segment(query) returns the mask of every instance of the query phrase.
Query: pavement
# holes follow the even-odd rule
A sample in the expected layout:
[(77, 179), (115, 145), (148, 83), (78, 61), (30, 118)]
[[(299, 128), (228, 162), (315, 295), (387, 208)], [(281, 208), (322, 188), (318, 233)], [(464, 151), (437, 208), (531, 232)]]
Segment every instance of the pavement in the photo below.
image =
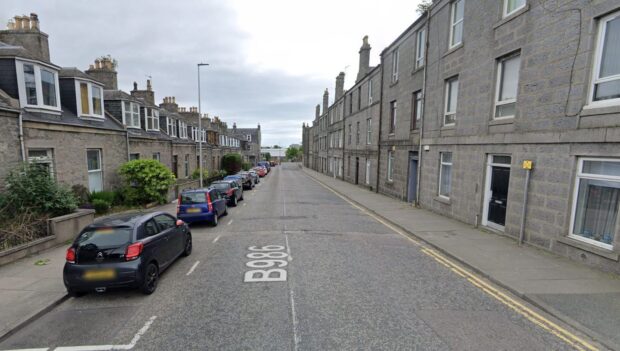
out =
[[(244, 200), (215, 226), (192, 224), (193, 250), (191, 256), (179, 259), (162, 273), (156, 293), (146, 296), (134, 290), (109, 291), (63, 300), (0, 341), (0, 350), (30, 349), (62, 351), (130, 349), (135, 350), (425, 350), (601, 350), (607, 348), (528, 302), (460, 266), (432, 247), (406, 235), (395, 225), (339, 196), (308, 175), (296, 164), (284, 164), (273, 169), (255, 189), (244, 193)], [(61, 280), (61, 270), (51, 269), (48, 278)], [(454, 222), (454, 232), (461, 229)]]
[(552, 253), (528, 246), (519, 246), (514, 239), (494, 233), (487, 232), (423, 209), (416, 208), (407, 203), (382, 195), (305, 168), (304, 172), (353, 202), (462, 263), (494, 282), (589, 335), (615, 349), (620, 349), (620, 276), (604, 272), (583, 265)]

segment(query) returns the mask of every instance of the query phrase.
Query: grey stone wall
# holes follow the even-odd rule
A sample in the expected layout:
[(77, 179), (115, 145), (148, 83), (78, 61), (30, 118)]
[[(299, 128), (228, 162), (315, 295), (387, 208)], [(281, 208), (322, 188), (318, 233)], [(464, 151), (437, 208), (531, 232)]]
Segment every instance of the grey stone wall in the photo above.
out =
[(2, 128), (0, 132), (0, 166), (0, 189), (4, 189), (4, 180), (9, 171), (21, 163), (21, 153), (19, 139), (18, 114), (8, 111), (0, 110), (0, 124)]

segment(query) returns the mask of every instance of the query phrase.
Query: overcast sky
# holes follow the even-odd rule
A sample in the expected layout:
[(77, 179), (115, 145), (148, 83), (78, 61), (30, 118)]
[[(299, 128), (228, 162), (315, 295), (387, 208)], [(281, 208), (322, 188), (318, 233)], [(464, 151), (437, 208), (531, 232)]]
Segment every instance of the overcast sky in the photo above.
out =
[(238, 127), (254, 127), (261, 124), (264, 145), (287, 145), (301, 142), (301, 124), (314, 119), (314, 106), (321, 102), (324, 89), (328, 88), (332, 102), (335, 78), (340, 71), (346, 71), (346, 88), (352, 85), (358, 70), (358, 51), (364, 35), (369, 35), (371, 47), (371, 66), (379, 63), (379, 53), (418, 17), (415, 10), (419, 0), (305, 0), (185, 0), (181, 1), (159, 0), (1, 0), (0, 21), (7, 21), (14, 16), (34, 12), (39, 14), (41, 29), (49, 35), (52, 62), (64, 67), (76, 67), (85, 71), (96, 57), (109, 54), (118, 61), (119, 88), (129, 92), (135, 80), (143, 90), (147, 76), (151, 76), (158, 104), (166, 96), (174, 96), (181, 106), (197, 106), (196, 62), (206, 62), (211, 65), (203, 70), (203, 112), (219, 116), (231, 126), (235, 121)]

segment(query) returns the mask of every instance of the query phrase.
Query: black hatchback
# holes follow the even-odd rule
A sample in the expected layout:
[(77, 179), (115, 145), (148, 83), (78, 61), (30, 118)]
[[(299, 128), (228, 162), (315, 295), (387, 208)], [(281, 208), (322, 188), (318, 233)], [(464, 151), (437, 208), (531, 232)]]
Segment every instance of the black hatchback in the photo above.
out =
[(138, 288), (145, 294), (152, 294), (156, 289), (160, 274), (181, 255), (186, 256), (190, 255), (192, 250), (192, 239), (190, 230), (184, 222), (164, 212), (132, 213), (116, 215), (99, 220), (83, 229), (67, 251), (63, 275), (64, 283), (69, 294), (75, 296), (91, 291), (102, 292), (110, 288), (119, 288), (123, 287)]

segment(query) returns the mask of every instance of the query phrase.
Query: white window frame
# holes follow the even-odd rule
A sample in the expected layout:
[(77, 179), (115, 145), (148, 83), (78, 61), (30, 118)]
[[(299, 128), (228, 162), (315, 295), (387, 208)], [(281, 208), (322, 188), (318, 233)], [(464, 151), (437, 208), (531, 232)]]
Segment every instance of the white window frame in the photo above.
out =
[[(445, 82), (444, 107), (444, 111), (443, 126), (454, 126), (456, 123), (456, 115), (458, 108), (458, 103), (459, 81), (459, 77), (458, 76), (447, 79)], [(451, 87), (451, 83), (456, 81), (456, 94), (455, 98), (456, 98), (455, 111), (449, 111), (449, 101), (452, 96), (453, 92), (450, 88)], [(446, 117), (454, 115), (454, 121), (450, 123), (446, 123)]]
[(510, 11), (509, 12), (508, 6), (509, 0), (504, 0), (503, 12), (503, 16), (504, 18), (508, 17), (514, 13), (526, 7), (527, 3), (527, 0), (524, 0), (522, 5), (517, 7)]
[[(80, 79), (76, 79), (75, 82), (76, 104), (77, 112), (78, 117), (83, 117), (96, 118), (103, 119), (105, 115), (104, 106), (103, 87), (90, 81)], [(99, 88), (100, 93), (101, 107), (101, 114), (95, 114), (94, 111), (93, 96), (92, 92), (93, 86)], [(81, 92), (80, 85), (86, 83), (88, 96), (87, 98), (89, 107), (89, 113), (85, 113), (82, 111), (81, 96)]]
[(425, 51), (426, 33), (424, 27), (417, 32), (416, 37), (416, 56), (415, 68), (418, 69), (424, 66)]
[(595, 56), (594, 67), (591, 80), (588, 104), (589, 105), (583, 108), (593, 108), (615, 106), (620, 105), (620, 98), (595, 101), (594, 96), (595, 88), (597, 84), (619, 80), (620, 80), (620, 75), (618, 75), (602, 78), (599, 77), (600, 73), (603, 45), (607, 27), (607, 23), (619, 17), (620, 17), (620, 10), (600, 19), (598, 25)]
[[(586, 173), (582, 173), (584, 161), (589, 161), (612, 162), (619, 163), (620, 159), (606, 158), (600, 158), (584, 157), (578, 159), (578, 168), (574, 184), (572, 205), (571, 216), (570, 229), (568, 237), (608, 250), (613, 250), (613, 242), (611, 245), (584, 237), (578, 234), (574, 234), (574, 226), (579, 193), (580, 179), (587, 179), (607, 181), (620, 182), (620, 176), (601, 175)], [(618, 235), (618, 222), (616, 225), (614, 236)]]
[[(518, 90), (520, 74), (521, 57), (520, 52), (513, 54), (500, 58), (497, 62), (497, 73), (495, 95), (494, 107), (493, 112), (493, 119), (498, 120), (514, 118), (515, 114), (511, 115), (498, 117), (497, 114), (497, 107), (508, 104), (516, 104), (518, 97), (513, 98), (500, 101), (500, 92), (503, 75), (504, 67), (504, 63), (509, 60), (517, 58), (519, 59), (519, 70), (517, 73), (517, 96), (518, 94)], [(516, 114), (516, 106), (515, 108), (515, 112)]]
[(391, 83), (395, 83), (398, 82), (399, 70), (399, 50), (397, 47), (392, 53), (392, 70)]
[[(19, 95), (20, 106), (27, 108), (35, 109), (48, 110), (56, 112), (61, 112), (60, 90), (59, 81), (58, 70), (49, 66), (40, 64), (34, 61), (26, 60), (15, 60)], [(50, 106), (43, 104), (43, 93), (41, 75), (41, 69), (47, 70), (54, 74), (55, 80), (55, 84), (56, 100), (57, 106)], [(29, 104), (26, 95), (25, 80), (23, 70), (23, 64), (32, 65), (34, 69), (37, 104), (35, 105)]]
[(372, 140), (372, 118), (368, 118), (367, 120), (367, 124), (366, 143), (368, 145), (370, 145)]
[[(123, 122), (128, 128), (135, 128), (140, 129), (141, 127), (140, 108), (139, 104), (131, 101), (122, 100), (121, 103), (122, 110)], [(129, 103), (130, 111), (127, 111), (125, 105), (127, 103)], [(131, 116), (127, 122), (127, 113)], [(136, 117), (138, 124), (136, 126), (135, 122)], [(137, 108), (137, 112), (135, 109), (133, 108)]]
[(387, 167), (387, 180), (391, 182), (392, 180), (393, 182), (393, 177), (394, 157), (394, 150), (392, 149), (390, 150), (388, 150), (387, 161), (388, 162)]
[[(452, 152), (440, 152), (439, 175), (438, 182), (439, 180), (438, 189), (438, 196), (445, 199), (450, 199), (452, 187), (453, 161), (454, 161)], [(450, 177), (449, 181), (450, 185), (450, 191), (446, 197), (446, 195), (442, 195), (442, 178), (443, 174), (442, 169), (444, 165), (449, 165), (451, 169)], [(444, 161), (444, 155), (445, 155), (450, 153), (451, 157), (451, 161), (449, 162)]]
[(184, 121), (180, 120), (178, 120), (179, 125), (179, 138), (184, 139), (188, 139), (187, 130), (187, 125)]
[[(89, 189), (91, 192), (95, 191), (99, 191), (103, 190), (104, 186), (103, 170), (103, 166), (102, 162), (103, 160), (102, 149), (99, 149), (96, 148), (92, 149), (86, 149), (87, 171), (89, 175)], [(98, 169), (94, 169), (92, 170), (88, 169), (88, 151), (97, 151), (98, 155), (98, 161), (99, 167)], [(90, 174), (94, 174), (95, 173), (99, 173), (101, 178), (101, 190), (91, 189), (90, 184)]]
[(153, 159), (161, 162), (161, 156), (160, 152), (154, 152), (152, 155), (152, 157)]
[[(54, 161), (54, 150), (51, 148), (29, 148), (27, 151), (28, 163), (35, 164), (44, 164), (48, 165), (49, 173), (51, 178), (55, 178)], [(46, 156), (29, 156), (30, 151), (42, 151), (46, 152)]]
[(371, 161), (370, 159), (366, 159), (366, 166), (365, 183), (366, 185), (370, 185), (370, 177)]
[(455, 21), (456, 7), (459, 2), (463, 2), (463, 10), (464, 8), (464, 0), (457, 0), (451, 3), (450, 20), (450, 26), (449, 47), (450, 49), (454, 48), (462, 44), (464, 32), (464, 26), (462, 26), (461, 35), (460, 41), (453, 43), (454, 39), (454, 28), (458, 25), (464, 23), (464, 10), (463, 13), (463, 17), (459, 20)]
[(368, 84), (368, 106), (372, 105), (373, 100), (372, 95), (372, 79), (369, 79)]
[[(391, 135), (395, 134), (397, 125), (398, 108), (398, 104), (396, 100), (390, 102), (390, 110), (389, 121), (390, 123), (388, 131), (389, 135)], [(393, 114), (393, 119), (392, 117)]]
[(167, 129), (168, 135), (173, 137), (177, 137), (176, 120), (171, 118), (167, 117)]

